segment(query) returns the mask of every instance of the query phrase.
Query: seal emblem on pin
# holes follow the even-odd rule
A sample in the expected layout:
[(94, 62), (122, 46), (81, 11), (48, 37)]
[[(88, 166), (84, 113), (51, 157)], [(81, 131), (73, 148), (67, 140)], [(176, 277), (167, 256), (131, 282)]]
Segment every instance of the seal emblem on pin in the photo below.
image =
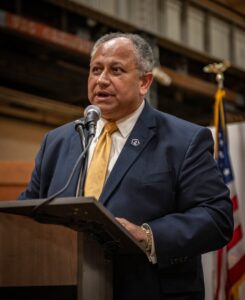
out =
[(135, 146), (136, 147), (140, 145), (140, 141), (137, 139), (132, 139), (131, 141), (131, 145)]

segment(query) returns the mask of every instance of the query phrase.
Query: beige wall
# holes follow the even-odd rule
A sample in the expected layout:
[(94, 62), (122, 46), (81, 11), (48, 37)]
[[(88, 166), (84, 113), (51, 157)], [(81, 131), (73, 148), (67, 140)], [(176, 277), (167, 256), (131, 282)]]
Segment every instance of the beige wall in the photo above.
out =
[(34, 159), (39, 148), (43, 137), (46, 132), (53, 128), (51, 127), (42, 125), (27, 121), (14, 119), (0, 116), (0, 160), (29, 160), (29, 161)]

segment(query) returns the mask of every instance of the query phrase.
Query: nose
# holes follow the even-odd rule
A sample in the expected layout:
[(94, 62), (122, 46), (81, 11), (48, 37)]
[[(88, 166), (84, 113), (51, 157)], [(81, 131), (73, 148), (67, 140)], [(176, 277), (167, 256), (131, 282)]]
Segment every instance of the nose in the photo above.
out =
[(97, 82), (98, 84), (104, 86), (104, 85), (108, 85), (110, 83), (108, 74), (105, 69), (98, 77)]

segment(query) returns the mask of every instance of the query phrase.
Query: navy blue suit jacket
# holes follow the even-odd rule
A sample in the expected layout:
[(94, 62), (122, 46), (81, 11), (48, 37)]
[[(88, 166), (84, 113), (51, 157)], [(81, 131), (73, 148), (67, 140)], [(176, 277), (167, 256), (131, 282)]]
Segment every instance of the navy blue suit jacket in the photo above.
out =
[[(216, 249), (225, 245), (231, 237), (233, 228), (232, 209), (228, 190), (224, 184), (213, 157), (213, 139), (209, 129), (188, 122), (155, 110), (147, 102), (121, 153), (106, 183), (99, 200), (107, 208), (117, 217), (123, 217), (136, 224), (148, 223), (153, 231), (158, 263), (153, 266), (146, 257), (137, 257), (131, 256), (115, 258), (115, 294), (114, 299), (127, 300), (139, 299), (143, 300), (172, 299), (203, 299), (204, 288), (201, 261), (201, 254)], [(29, 186), (25, 192), (21, 194), (20, 199), (46, 198), (61, 189), (65, 184), (76, 160), (81, 152), (81, 142), (72, 122), (47, 133), (36, 159), (36, 163)], [(75, 196), (79, 170), (78, 169), (68, 189), (60, 197)]]

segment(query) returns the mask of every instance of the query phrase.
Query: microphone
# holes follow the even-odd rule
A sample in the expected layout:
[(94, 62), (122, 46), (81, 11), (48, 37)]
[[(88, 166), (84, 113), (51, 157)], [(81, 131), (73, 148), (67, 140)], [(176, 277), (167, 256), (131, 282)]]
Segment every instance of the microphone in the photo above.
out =
[(85, 128), (87, 129), (89, 133), (88, 134), (89, 138), (91, 136), (94, 136), (96, 131), (96, 125), (98, 120), (100, 119), (101, 115), (101, 111), (99, 107), (94, 105), (90, 105), (85, 109), (84, 114), (85, 119), (84, 122)]

